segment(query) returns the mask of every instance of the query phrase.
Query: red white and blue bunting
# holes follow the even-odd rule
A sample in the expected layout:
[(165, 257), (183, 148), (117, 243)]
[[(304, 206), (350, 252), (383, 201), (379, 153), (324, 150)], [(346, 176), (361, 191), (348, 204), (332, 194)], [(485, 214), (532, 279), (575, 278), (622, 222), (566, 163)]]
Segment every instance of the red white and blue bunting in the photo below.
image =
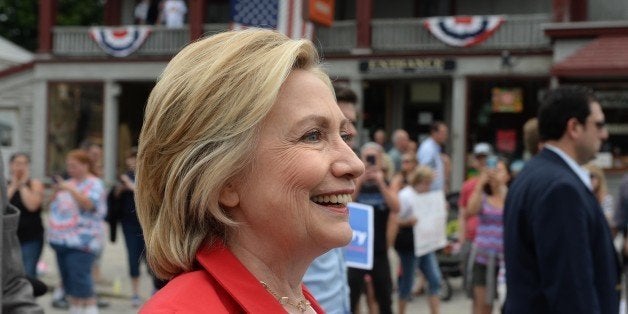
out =
[(93, 27), (89, 29), (89, 36), (108, 54), (117, 57), (125, 57), (136, 51), (145, 41), (151, 32), (151, 28), (147, 26), (124, 26), (120, 27)]
[(503, 16), (449, 16), (445, 17), (434, 17), (426, 19), (424, 26), (438, 39), (449, 45), (459, 47), (467, 47), (475, 45), (482, 42), (490, 37), (500, 26), (504, 21)]

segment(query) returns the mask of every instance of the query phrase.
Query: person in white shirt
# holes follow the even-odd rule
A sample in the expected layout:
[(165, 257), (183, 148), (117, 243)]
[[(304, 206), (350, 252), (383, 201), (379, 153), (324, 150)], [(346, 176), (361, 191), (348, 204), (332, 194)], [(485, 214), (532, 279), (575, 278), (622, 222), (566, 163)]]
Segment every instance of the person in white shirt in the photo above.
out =
[(162, 8), (160, 22), (159, 24), (163, 24), (169, 28), (180, 28), (184, 26), (185, 16), (187, 13), (187, 7), (184, 1), (180, 0), (164, 0)]

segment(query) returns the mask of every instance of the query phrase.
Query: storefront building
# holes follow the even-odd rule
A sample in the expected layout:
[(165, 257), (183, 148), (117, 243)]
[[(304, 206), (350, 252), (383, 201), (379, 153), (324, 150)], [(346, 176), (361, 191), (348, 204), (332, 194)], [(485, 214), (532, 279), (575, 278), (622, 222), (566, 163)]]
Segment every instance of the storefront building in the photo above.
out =
[[(412, 0), (395, 1), (395, 6), (384, 0), (335, 0), (335, 20), (331, 27), (317, 27), (314, 43), (319, 49), (326, 68), (332, 79), (349, 85), (359, 96), (360, 117), (359, 122), (360, 142), (365, 142), (375, 129), (382, 128), (390, 134), (397, 128), (406, 129), (414, 140), (422, 140), (427, 134), (429, 124), (436, 120), (446, 121), (450, 128), (450, 139), (444, 149), (452, 158), (451, 189), (458, 190), (466, 175), (467, 156), (474, 143), (484, 141), (493, 144), (498, 151), (513, 158), (521, 158), (523, 149), (521, 129), (524, 122), (535, 115), (539, 98), (550, 85), (573, 80), (596, 84), (605, 82), (608, 91), (622, 91), (621, 76), (575, 77), (562, 74), (557, 54), (569, 45), (554, 40), (554, 35), (544, 30), (546, 25), (571, 25), (574, 21), (628, 18), (610, 14), (618, 11), (584, 0), (538, 0), (522, 2)], [(41, 177), (61, 171), (64, 153), (85, 141), (101, 143), (104, 148), (105, 177), (109, 183), (114, 181), (126, 149), (136, 144), (147, 96), (167, 61), (184, 45), (203, 36), (229, 29), (229, 0), (190, 0), (186, 28), (171, 29), (161, 26), (151, 26), (143, 44), (126, 57), (114, 57), (101, 48), (90, 36), (91, 27), (55, 27), (54, 1), (40, 0), (40, 12), (48, 12), (40, 17), (40, 49), (34, 62), (0, 73), (0, 91), (11, 94), (23, 89), (32, 91), (18, 108), (22, 131), (17, 146), (33, 155), (33, 174)], [(134, 0), (111, 0), (106, 2), (105, 19), (107, 25), (131, 25)], [(452, 28), (443, 27), (440, 32), (470, 41), (459, 43), (435, 35), (433, 25), (447, 25), (454, 22)], [(124, 29), (141, 35), (141, 27)], [(456, 19), (451, 16), (468, 16)]]
[(628, 22), (622, 21), (606, 22), (587, 22), (573, 23), (569, 25), (553, 24), (546, 27), (545, 32), (554, 42), (554, 54), (551, 72), (555, 84), (576, 84), (588, 86), (594, 90), (604, 111), (609, 137), (595, 163), (604, 169), (611, 186), (617, 186), (622, 176), (628, 169), (628, 54), (624, 53), (628, 50)]

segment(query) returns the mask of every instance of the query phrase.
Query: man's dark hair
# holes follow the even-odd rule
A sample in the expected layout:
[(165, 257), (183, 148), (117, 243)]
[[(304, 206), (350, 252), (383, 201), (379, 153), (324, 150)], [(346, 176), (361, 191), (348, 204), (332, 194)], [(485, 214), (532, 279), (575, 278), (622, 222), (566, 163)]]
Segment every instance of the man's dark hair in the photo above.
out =
[(549, 91), (543, 100), (538, 112), (538, 120), (539, 134), (541, 141), (554, 140), (560, 139), (564, 134), (566, 130), (568, 121), (572, 118), (576, 118), (581, 124), (585, 124), (587, 117), (591, 114), (590, 104), (597, 101), (593, 92), (590, 88), (573, 85), (565, 85)]
[(334, 90), (336, 97), (336, 101), (339, 102), (346, 102), (354, 104), (358, 103), (357, 102), (357, 95), (349, 88), (340, 85), (334, 84)]
[(439, 131), (441, 126), (446, 126), (446, 125), (443, 121), (437, 120), (430, 125), (430, 134), (435, 133)]

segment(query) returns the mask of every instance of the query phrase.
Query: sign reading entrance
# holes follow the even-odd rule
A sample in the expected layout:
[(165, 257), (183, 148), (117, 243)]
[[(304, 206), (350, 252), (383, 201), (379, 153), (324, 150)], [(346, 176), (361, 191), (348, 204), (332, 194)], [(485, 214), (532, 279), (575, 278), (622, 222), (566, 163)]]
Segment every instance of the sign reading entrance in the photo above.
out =
[(365, 73), (425, 73), (442, 72), (454, 70), (456, 66), (455, 61), (450, 59), (432, 58), (397, 58), (393, 59), (376, 59), (360, 61), (360, 72)]

